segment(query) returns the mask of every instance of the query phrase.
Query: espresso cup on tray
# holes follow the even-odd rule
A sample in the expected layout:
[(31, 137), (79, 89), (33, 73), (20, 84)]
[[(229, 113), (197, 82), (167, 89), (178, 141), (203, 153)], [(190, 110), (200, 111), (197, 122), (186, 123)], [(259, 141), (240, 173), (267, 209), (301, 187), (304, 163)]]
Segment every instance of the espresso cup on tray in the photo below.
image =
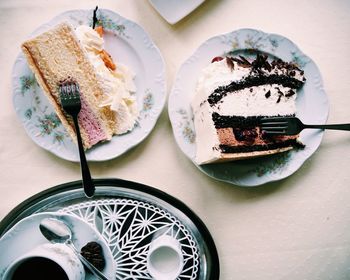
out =
[(6, 280), (32, 279), (41, 280), (45, 279), (56, 280), (78, 280), (85, 279), (85, 273), (83, 265), (73, 251), (69, 247), (64, 244), (56, 244), (46, 243), (36, 247), (12, 262), (6, 270), (3, 279)]

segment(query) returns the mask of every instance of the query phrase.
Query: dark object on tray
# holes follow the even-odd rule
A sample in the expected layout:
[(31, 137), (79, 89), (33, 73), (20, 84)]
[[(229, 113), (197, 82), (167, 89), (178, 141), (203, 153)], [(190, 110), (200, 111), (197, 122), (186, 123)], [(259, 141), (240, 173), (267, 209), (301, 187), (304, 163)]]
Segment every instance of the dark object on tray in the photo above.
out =
[(99, 270), (102, 271), (104, 268), (106, 263), (103, 255), (103, 251), (101, 245), (96, 242), (90, 242), (81, 248), (81, 255), (83, 256)]

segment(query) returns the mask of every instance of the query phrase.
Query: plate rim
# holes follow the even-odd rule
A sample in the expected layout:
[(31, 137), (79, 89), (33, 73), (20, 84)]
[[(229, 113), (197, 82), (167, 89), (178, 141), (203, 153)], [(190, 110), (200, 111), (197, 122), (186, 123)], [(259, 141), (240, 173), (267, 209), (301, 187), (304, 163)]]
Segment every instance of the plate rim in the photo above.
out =
[[(240, 28), (232, 31), (215, 35), (208, 38), (200, 43), (200, 44), (180, 65), (175, 75), (174, 81), (168, 97), (168, 115), (171, 123), (173, 135), (178, 147), (187, 158), (203, 173), (209, 177), (218, 181), (225, 182), (240, 187), (257, 187), (265, 185), (272, 182), (280, 181), (289, 177), (297, 172), (302, 166), (317, 150), (321, 144), (324, 133), (324, 131), (319, 131), (320, 137), (319, 141), (317, 144), (308, 156), (303, 157), (296, 168), (290, 168), (289, 171), (275, 178), (267, 177), (269, 176), (260, 177), (259, 182), (245, 182), (234, 180), (231, 178), (225, 178), (221, 176), (217, 177), (214, 173), (216, 172), (209, 173), (203, 169), (200, 165), (196, 164), (192, 158), (185, 151), (179, 139), (181, 139), (176, 132), (175, 123), (176, 118), (174, 112), (174, 108), (176, 108), (174, 99), (175, 91), (177, 90), (176, 83), (181, 72), (191, 60), (196, 58), (196, 56), (205, 45), (212, 40), (222, 39), (230, 36), (237, 35), (241, 33), (257, 33), (262, 35), (262, 37), (277, 37), (286, 41), (292, 46), (293, 46), (298, 53), (308, 59), (313, 65), (319, 75), (320, 91), (323, 95), (323, 98), (326, 104), (326, 110), (321, 121), (325, 124), (328, 119), (330, 107), (328, 96), (324, 88), (323, 78), (319, 68), (315, 62), (299, 48), (300, 47), (291, 40), (283, 35), (276, 33), (271, 33), (263, 31), (259, 29), (251, 28)], [(237, 48), (237, 50), (248, 50), (248, 48)], [(221, 51), (226, 52), (223, 48)]]

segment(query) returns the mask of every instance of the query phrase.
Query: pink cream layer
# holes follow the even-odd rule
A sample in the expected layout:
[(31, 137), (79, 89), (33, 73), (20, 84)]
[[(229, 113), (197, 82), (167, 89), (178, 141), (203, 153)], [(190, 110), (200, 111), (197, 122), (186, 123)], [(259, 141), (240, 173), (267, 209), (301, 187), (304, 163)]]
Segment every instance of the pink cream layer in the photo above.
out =
[(81, 97), (81, 110), (78, 117), (79, 119), (79, 123), (86, 133), (88, 138), (89, 145), (94, 145), (101, 141), (106, 140), (107, 136), (101, 125), (98, 121), (94, 113), (88, 105), (86, 101), (82, 95)]

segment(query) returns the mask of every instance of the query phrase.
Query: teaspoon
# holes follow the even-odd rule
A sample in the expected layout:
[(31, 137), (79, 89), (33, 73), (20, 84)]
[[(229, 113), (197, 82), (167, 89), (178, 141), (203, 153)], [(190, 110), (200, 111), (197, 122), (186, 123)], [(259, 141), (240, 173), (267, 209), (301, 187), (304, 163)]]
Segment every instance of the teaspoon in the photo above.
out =
[(62, 221), (54, 218), (46, 218), (41, 221), (39, 227), (41, 232), (46, 239), (53, 243), (61, 243), (65, 244), (73, 250), (80, 260), (85, 266), (87, 268), (99, 279), (108, 280), (108, 278), (104, 275), (93, 265), (83, 256), (81, 255), (74, 245), (72, 241), (72, 232), (68, 225)]

